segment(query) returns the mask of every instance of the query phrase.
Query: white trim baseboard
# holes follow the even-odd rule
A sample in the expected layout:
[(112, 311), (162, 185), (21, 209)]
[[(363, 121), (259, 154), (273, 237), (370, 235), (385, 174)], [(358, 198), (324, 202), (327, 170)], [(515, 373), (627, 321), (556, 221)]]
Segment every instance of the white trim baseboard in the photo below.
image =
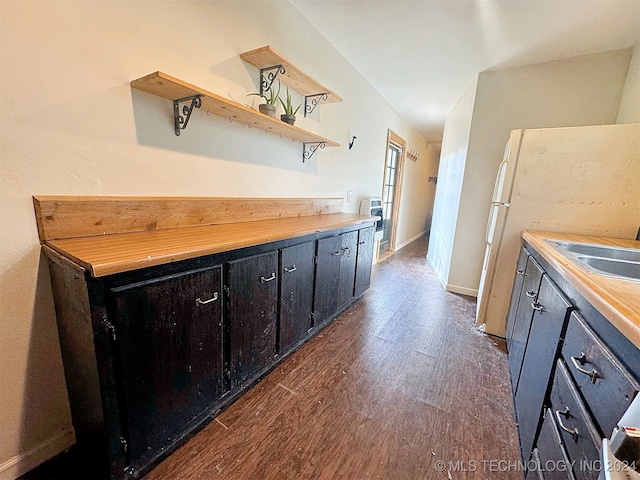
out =
[(478, 289), (471, 289), (450, 284), (446, 284), (445, 289), (450, 292), (475, 297), (477, 298), (478, 294)]
[(73, 428), (69, 428), (61, 431), (59, 434), (48, 439), (38, 445), (7, 460), (0, 464), (0, 478), (9, 478), (14, 479), (28, 472), (42, 463), (70, 447), (75, 443), (75, 436)]
[(404, 242), (398, 246), (397, 245), (395, 250), (396, 252), (406, 246), (412, 242), (425, 235), (429, 232), (428, 230), (424, 230), (424, 231), (412, 237)]

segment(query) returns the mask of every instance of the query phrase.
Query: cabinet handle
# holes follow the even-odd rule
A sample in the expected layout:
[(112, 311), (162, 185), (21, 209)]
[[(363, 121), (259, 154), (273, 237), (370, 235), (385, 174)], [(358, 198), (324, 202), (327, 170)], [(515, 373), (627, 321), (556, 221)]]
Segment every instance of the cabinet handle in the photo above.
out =
[(555, 412), (556, 418), (558, 422), (560, 427), (565, 431), (575, 437), (579, 437), (579, 433), (577, 428), (570, 429), (565, 426), (562, 421), (561, 416), (562, 415), (568, 417), (570, 413), (570, 410), (568, 406), (565, 406), (565, 410), (564, 411), (556, 410)]
[(201, 305), (205, 305), (212, 302), (216, 301), (218, 298), (218, 292), (214, 292), (213, 296), (209, 299), (204, 301), (199, 298), (197, 298), (195, 302), (197, 307)]
[(348, 252), (349, 257), (350, 255), (350, 249), (349, 247), (345, 247), (342, 249), (343, 253), (347, 253)]
[(534, 302), (531, 303), (531, 308), (536, 311), (541, 312), (545, 311), (544, 310), (542, 305), (538, 303)]
[(535, 298), (536, 296), (536, 292), (532, 290), (530, 291), (525, 292), (525, 295), (530, 298)]
[(581, 367), (586, 361), (586, 355), (582, 351), (579, 357), (572, 356), (570, 357), (573, 364), (576, 369), (580, 372), (590, 377), (592, 383), (596, 384), (595, 383), (597, 379), (600, 375), (596, 369), (588, 370)]
[(297, 270), (295, 265), (294, 265), (290, 268), (285, 267), (284, 270), (286, 273), (290, 273), (295, 271)]
[(519, 275), (523, 275), (525, 272), (525, 270), (523, 269), (519, 269), (521, 270), (517, 270), (516, 273)]
[(357, 245), (363, 245), (367, 242), (363, 241), (361, 241), (357, 243), (359, 244)]
[(336, 251), (338, 252), (333, 252), (332, 255), (334, 256), (338, 256), (342, 255), (342, 251)]
[(262, 276), (260, 278), (260, 282), (263, 283), (271, 281), (275, 279), (276, 277), (276, 275), (274, 271), (269, 278)]

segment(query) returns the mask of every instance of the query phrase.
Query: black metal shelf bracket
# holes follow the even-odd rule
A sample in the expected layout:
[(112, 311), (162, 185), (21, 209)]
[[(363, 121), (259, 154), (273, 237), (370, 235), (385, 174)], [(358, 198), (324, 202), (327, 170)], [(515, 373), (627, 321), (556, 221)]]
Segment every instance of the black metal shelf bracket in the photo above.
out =
[(323, 93), (309, 95), (305, 96), (305, 106), (304, 115), (305, 117), (312, 112), (321, 101), (326, 101), (328, 97), (328, 91)]
[[(180, 131), (186, 128), (192, 112), (194, 108), (200, 108), (202, 104), (202, 99), (203, 95), (199, 94), (196, 95), (179, 99), (173, 101), (174, 111), (174, 119), (175, 135), (180, 137)], [(182, 113), (180, 107), (182, 103), (187, 103), (182, 106)]]
[(285, 68), (281, 65), (274, 65), (274, 66), (262, 68), (260, 70), (260, 94), (265, 95), (267, 91), (269, 91), (273, 83), (276, 79), (278, 74), (285, 74)]
[(308, 159), (312, 157), (318, 148), (323, 149), (325, 146), (325, 142), (303, 142), (303, 152), (302, 161), (303, 163)]

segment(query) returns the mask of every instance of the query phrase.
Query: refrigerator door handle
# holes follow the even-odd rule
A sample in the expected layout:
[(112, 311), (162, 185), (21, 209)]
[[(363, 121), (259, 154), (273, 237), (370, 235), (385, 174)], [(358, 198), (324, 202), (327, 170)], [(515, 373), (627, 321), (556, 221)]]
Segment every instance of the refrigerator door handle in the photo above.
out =
[(495, 206), (501, 206), (510, 207), (510, 202), (500, 202), (494, 201), (490, 203), (492, 204), (490, 205)]

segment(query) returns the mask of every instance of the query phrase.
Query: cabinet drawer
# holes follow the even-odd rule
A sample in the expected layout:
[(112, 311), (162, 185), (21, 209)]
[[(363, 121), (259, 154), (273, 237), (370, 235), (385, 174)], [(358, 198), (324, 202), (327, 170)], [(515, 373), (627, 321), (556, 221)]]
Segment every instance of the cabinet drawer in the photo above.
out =
[(563, 347), (562, 354), (571, 373), (578, 389), (584, 398), (602, 435), (606, 437), (610, 436), (618, 421), (638, 391), (638, 386), (615, 360), (607, 348), (595, 335), (575, 311), (570, 318)]
[[(546, 480), (575, 480), (570, 463), (567, 457), (564, 445), (559, 432), (551, 409), (547, 409), (544, 418), (537, 442), (537, 447), (534, 451), (538, 457), (533, 460), (537, 460), (540, 473), (540, 477)], [(528, 473), (527, 478), (530, 478)], [(535, 476), (530, 477), (535, 479)]]
[(601, 441), (577, 392), (563, 361), (558, 359), (551, 395), (551, 409), (558, 426), (561, 438), (566, 448), (569, 460), (574, 462), (574, 473), (577, 478), (596, 480), (599, 472), (595, 468), (599, 459), (599, 446)]

